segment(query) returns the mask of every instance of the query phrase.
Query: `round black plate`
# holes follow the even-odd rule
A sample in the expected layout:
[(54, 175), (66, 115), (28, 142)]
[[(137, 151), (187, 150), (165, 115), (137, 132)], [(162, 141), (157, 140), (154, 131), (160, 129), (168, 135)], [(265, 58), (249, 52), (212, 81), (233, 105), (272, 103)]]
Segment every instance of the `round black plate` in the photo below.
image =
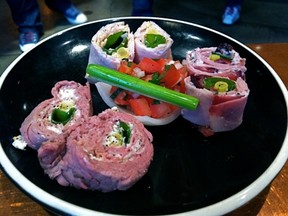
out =
[[(226, 210), (219, 210), (218, 202), (229, 200), (236, 194), (236, 203), (239, 194), (244, 192), (249, 186), (248, 194), (250, 198), (260, 192), (275, 176), (283, 164), (283, 159), (274, 171), (264, 174), (281, 151), (286, 134), (287, 126), (287, 106), (282, 85), (274, 71), (258, 56), (242, 44), (229, 37), (207, 28), (175, 20), (151, 18), (123, 18), (134, 32), (141, 25), (144, 20), (153, 20), (171, 35), (174, 40), (172, 48), (174, 59), (183, 60), (187, 51), (197, 47), (217, 46), (221, 43), (230, 43), (242, 57), (247, 59), (247, 82), (251, 90), (245, 112), (243, 124), (238, 128), (230, 132), (219, 133), (214, 136), (206, 138), (181, 117), (169, 125), (163, 126), (147, 127), (154, 135), (155, 156), (148, 173), (129, 190), (106, 193), (87, 191), (61, 186), (44, 174), (38, 162), (36, 152), (32, 150), (20, 151), (11, 146), (12, 137), (19, 134), (19, 128), (23, 120), (37, 104), (51, 96), (50, 90), (59, 80), (73, 80), (85, 84), (85, 71), (88, 60), (90, 41), (92, 37), (102, 26), (119, 19), (104, 20), (97, 22), (93, 22), (69, 29), (53, 36), (43, 42), (27, 53), (16, 59), (3, 75), (3, 81), (0, 93), (0, 139), (4, 154), (16, 170), (23, 174), (24, 183), (21, 178), (15, 179), (6, 165), (8, 163), (3, 157), (2, 162), (3, 169), (20, 188), (34, 199), (50, 209), (59, 213), (73, 213), (69, 205), (80, 207), (98, 212), (135, 215), (168, 214), (187, 212), (214, 205), (213, 213), (234, 210), (232, 206)], [(93, 105), (96, 114), (107, 108), (97, 93), (95, 86), (91, 86), (93, 97)], [(53, 198), (65, 201), (58, 206), (48, 200), (41, 198), (40, 193), (47, 194)], [(37, 187), (40, 191), (31, 190), (24, 185), (27, 180)], [(253, 185), (254, 181), (265, 182), (259, 187)]]

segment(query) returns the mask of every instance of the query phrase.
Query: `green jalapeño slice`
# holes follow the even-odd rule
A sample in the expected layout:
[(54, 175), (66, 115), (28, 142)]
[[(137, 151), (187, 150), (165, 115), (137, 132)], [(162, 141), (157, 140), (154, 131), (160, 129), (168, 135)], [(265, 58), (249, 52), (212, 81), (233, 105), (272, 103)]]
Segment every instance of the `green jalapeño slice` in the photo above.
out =
[(109, 36), (107, 39), (105, 46), (104, 45), (103, 49), (108, 55), (111, 55), (116, 52), (121, 48), (125, 48), (127, 47), (128, 39), (128, 33), (125, 31), (122, 31), (118, 32)]
[(62, 124), (64, 125), (72, 119), (76, 110), (75, 106), (74, 108), (74, 103), (68, 102), (62, 102), (58, 108), (53, 109), (51, 116), (51, 122), (55, 124)]

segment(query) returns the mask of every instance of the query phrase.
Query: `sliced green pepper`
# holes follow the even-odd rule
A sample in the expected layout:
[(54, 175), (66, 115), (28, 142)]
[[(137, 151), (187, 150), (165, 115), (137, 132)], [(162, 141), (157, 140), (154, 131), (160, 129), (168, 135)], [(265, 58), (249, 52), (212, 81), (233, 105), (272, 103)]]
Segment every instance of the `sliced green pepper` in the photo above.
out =
[(154, 48), (161, 44), (165, 44), (166, 42), (166, 38), (164, 36), (157, 34), (146, 34), (145, 37), (144, 44), (147, 46), (145, 47)]
[(58, 108), (53, 109), (51, 117), (51, 122), (55, 124), (61, 124), (65, 125), (73, 116), (76, 110), (77, 109), (73, 107), (71, 108), (67, 111), (67, 112)]
[(128, 144), (130, 142), (131, 134), (131, 129), (129, 125), (127, 123), (120, 121), (120, 131), (123, 138), (125, 144)]
[(103, 49), (108, 55), (112, 55), (112, 53), (116, 52), (119, 48), (124, 47), (126, 47), (128, 42), (128, 36), (127, 32), (123, 31), (119, 31), (121, 32), (118, 32), (109, 36), (107, 39), (105, 46), (104, 45)]

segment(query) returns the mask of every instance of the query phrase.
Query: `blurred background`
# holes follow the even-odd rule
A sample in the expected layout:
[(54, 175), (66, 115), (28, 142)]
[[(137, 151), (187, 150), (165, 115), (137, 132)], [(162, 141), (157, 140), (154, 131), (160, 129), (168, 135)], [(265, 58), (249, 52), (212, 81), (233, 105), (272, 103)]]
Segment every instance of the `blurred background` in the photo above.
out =
[[(180, 0), (176, 1), (168, 0), (154, 0), (154, 16), (177, 19), (187, 21), (205, 26), (211, 28), (228, 35), (246, 44), (251, 43), (263, 43), (288, 42), (288, 0), (245, 0), (242, 8), (240, 20), (231, 26), (223, 25), (221, 19), (225, 5), (225, 0), (220, 1), (210, 0)], [(0, 71), (1, 75), (10, 63), (21, 54), (18, 44), (18, 31), (12, 19), (9, 8), (5, 0), (0, 2)], [(88, 18), (88, 22), (112, 17), (122, 17), (131, 15), (132, 7), (132, 0), (71, 0)], [(43, 0), (38, 0), (41, 11), (41, 17), (44, 27), (44, 35), (41, 39), (72, 26), (67, 21), (62, 15), (47, 8)]]

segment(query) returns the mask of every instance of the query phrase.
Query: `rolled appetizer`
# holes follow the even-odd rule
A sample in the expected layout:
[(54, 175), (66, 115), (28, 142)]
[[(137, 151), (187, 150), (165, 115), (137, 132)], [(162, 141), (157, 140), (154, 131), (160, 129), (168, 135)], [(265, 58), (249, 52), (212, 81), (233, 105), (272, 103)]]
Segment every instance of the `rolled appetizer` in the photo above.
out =
[(142, 23), (142, 24), (136, 31), (134, 34), (135, 46), (135, 57), (134, 62), (138, 63), (140, 61), (145, 57), (153, 59), (158, 59), (162, 58), (167, 59), (172, 59), (172, 55), (171, 48), (173, 41), (169, 34), (162, 29), (162, 28), (152, 21), (146, 21)]
[(131, 61), (134, 59), (134, 39), (133, 35), (130, 31), (129, 26), (123, 22), (116, 22), (114, 23), (108, 24), (104, 26), (92, 37), (89, 57), (88, 64), (97, 64), (114, 69), (118, 69), (119, 66), (122, 59), (127, 59)]
[(218, 46), (219, 47), (197, 48), (187, 52), (186, 57), (187, 66), (188, 70), (191, 75), (197, 75), (216, 76), (229, 77), (229, 79), (235, 80), (239, 77), (245, 79), (245, 75), (246, 67), (245, 68), (246, 59), (240, 57), (239, 53), (235, 51), (231, 45), (225, 43)]
[(68, 128), (80, 121), (92, 115), (92, 100), (90, 92), (90, 88), (88, 83), (83, 86), (80, 84), (73, 81), (68, 81), (64, 80), (66, 81), (61, 81), (55, 84), (51, 91), (53, 97), (42, 102), (34, 108), (30, 114), (26, 117), (21, 126), (20, 130), (22, 139), (26, 142), (29, 147), (36, 150), (40, 147), (42, 143), (56, 136), (56, 137)]
[(248, 97), (249, 93), (248, 87), (245, 81), (240, 77), (235, 81), (228, 79), (230, 78), (217, 77), (213, 77), (202, 75), (200, 76), (190, 76), (185, 79), (186, 89), (186, 94), (199, 98), (200, 102), (196, 110), (195, 111), (184, 109), (182, 109), (182, 116), (187, 120), (198, 126), (200, 130), (204, 135), (208, 136), (212, 135), (216, 132), (230, 131), (238, 127), (242, 123), (243, 115)]
[(90, 190), (96, 190), (104, 192), (108, 192), (116, 190), (126, 190), (132, 186), (146, 174), (153, 158), (154, 151), (152, 143), (153, 138), (151, 134), (140, 121), (128, 114), (118, 112), (117, 109), (109, 109), (96, 116), (90, 117), (72, 129), (66, 139), (64, 136), (56, 142), (51, 140), (40, 147), (38, 154), (40, 164), (51, 179), (56, 179), (60, 185)]

